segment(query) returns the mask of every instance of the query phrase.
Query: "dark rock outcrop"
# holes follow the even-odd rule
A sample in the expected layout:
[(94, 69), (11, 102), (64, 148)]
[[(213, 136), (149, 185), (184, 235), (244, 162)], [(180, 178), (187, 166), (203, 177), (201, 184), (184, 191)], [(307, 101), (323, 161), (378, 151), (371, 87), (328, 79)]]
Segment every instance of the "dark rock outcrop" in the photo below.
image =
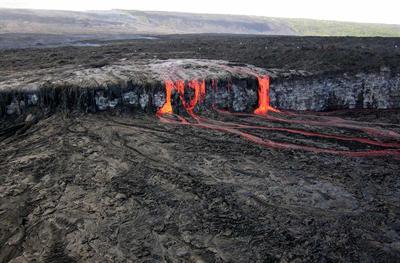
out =
[[(237, 112), (250, 112), (257, 106), (258, 96), (258, 87), (257, 76), (266, 75), (271, 76), (271, 106), (281, 109), (323, 111), (339, 109), (387, 109), (400, 107), (400, 74), (392, 74), (389, 70), (383, 69), (377, 73), (314, 75), (303, 71), (265, 70), (248, 65), (237, 65), (229, 62), (208, 60), (181, 60), (151, 61), (147, 60), (133, 63), (125, 61), (114, 65), (75, 71), (71, 69), (65, 70), (60, 69), (49, 72), (40, 72), (41, 78), (36, 77), (35, 72), (26, 73), (19, 77), (8, 76), (6, 80), (0, 83), (0, 115), (13, 118), (27, 113), (34, 107), (42, 112), (67, 111), (95, 112), (115, 109), (151, 112), (157, 111), (166, 102), (164, 80), (185, 80), (185, 99), (190, 100), (194, 95), (194, 91), (188, 87), (188, 80), (205, 81), (206, 92), (204, 98), (196, 106), (195, 111), (214, 108), (225, 109)], [(175, 111), (180, 111), (182, 103), (176, 88), (172, 93), (172, 104)]]
[(277, 79), (272, 82), (271, 89), (271, 104), (278, 108), (300, 110), (308, 110), (321, 111), (341, 109), (385, 109), (400, 108), (400, 74), (392, 74), (388, 72), (374, 73), (344, 74), (325, 76), (298, 77), (290, 79)]

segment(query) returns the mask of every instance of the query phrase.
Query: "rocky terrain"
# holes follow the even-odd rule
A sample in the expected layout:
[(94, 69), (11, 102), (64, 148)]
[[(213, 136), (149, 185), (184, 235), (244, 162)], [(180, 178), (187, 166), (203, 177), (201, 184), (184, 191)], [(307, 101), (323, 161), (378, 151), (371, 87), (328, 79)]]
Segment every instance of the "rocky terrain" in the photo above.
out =
[[(268, 36), (242, 35), (222, 35), (201, 34), (197, 35), (179, 35), (157, 36), (153, 39), (102, 41), (97, 42), (98, 47), (72, 47), (50, 48), (31, 49), (12, 49), (12, 45), (7, 49), (0, 50), (0, 70), (1, 76), (37, 69), (49, 69), (61, 66), (71, 66), (76, 69), (98, 67), (109, 65), (121, 59), (133, 60), (140, 59), (207, 59), (222, 60), (250, 64), (267, 69), (303, 70), (320, 74), (324, 73), (329, 74), (340, 72), (348, 73), (373, 72), (379, 72), (381, 68), (387, 67), (394, 73), (400, 72), (400, 67), (398, 62), (400, 58), (400, 38), (318, 37)], [(20, 41), (15, 37), (14, 42)]]
[[(276, 150), (249, 142), (237, 136), (216, 131), (187, 126), (162, 124), (155, 117), (143, 115), (116, 116), (104, 113), (95, 115), (53, 115), (31, 126), (26, 126), (13, 135), (4, 133), (1, 137), (1, 204), (0, 208), (1, 250), (0, 257), (3, 262), (183, 262), (327, 262), (331, 261), (354, 262), (397, 262), (399, 255), (399, 160), (391, 156), (363, 158), (305, 152), (300, 150)], [(359, 143), (307, 137), (279, 132), (265, 132), (261, 135), (267, 139), (342, 149), (360, 150), (366, 147)], [(374, 122), (398, 123), (385, 128), (400, 132), (398, 111), (358, 113), (352, 120), (370, 119)], [(283, 125), (253, 117), (244, 119), (219, 117), (220, 120), (278, 127)], [(355, 135), (350, 129), (311, 128), (319, 132), (338, 134), (345, 132)], [(296, 128), (311, 129), (298, 124)]]
[[(182, 98), (175, 96), (174, 115), (155, 114), (157, 107), (147, 112), (137, 109), (109, 108), (92, 112), (71, 107), (49, 107), (60, 102), (45, 96), (37, 106), (22, 114), (2, 114), (0, 132), (0, 262), (398, 262), (400, 258), (400, 177), (400, 112), (398, 108), (399, 40), (395, 38), (311, 38), (201, 35), (197, 36), (166, 36), (148, 40), (104, 42), (98, 47), (71, 47), (0, 51), (0, 79), (2, 94), (17, 94), (37, 84), (50, 87), (62, 80), (61, 90), (68, 90), (72, 84), (90, 87), (100, 82), (93, 75), (105, 77), (110, 89), (116, 86), (111, 73), (118, 67), (135, 76), (135, 69), (162, 68), (191, 63), (186, 72), (179, 69), (180, 78), (204, 78), (201, 74), (221, 65), (231, 74), (240, 69), (271, 76), (271, 104), (281, 110), (258, 116), (252, 113), (258, 97), (254, 96), (252, 108), (236, 111), (228, 106), (199, 109), (182, 108)], [(242, 86), (257, 92), (257, 78), (245, 75), (246, 86), (237, 74), (231, 86), (221, 81), (221, 87), (230, 87), (232, 107)], [(168, 75), (157, 75), (152, 95), (165, 92), (160, 78), (177, 76), (167, 69)], [(213, 87), (211, 79), (223, 79), (221, 67), (207, 82), (206, 91)], [(308, 109), (323, 112), (294, 111)], [(160, 96), (160, 105), (166, 99)], [(72, 94), (67, 98), (79, 99)]]
[(375, 36), (396, 37), (400, 36), (400, 25), (358, 23), (303, 19), (297, 19), (235, 15), (211, 14), (201, 14), (154, 11), (119, 10), (97, 11), (87, 11), (83, 12), (28, 9), (8, 9), (0, 8), (0, 33), (13, 33), (48, 34), (64, 35), (69, 34), (186, 34), (202, 33), (247, 34), (269, 35), (346, 36)]
[[(266, 70), (249, 65), (218, 60), (182, 59), (156, 60), (131, 60), (123, 59), (111, 65), (78, 70), (72, 67), (64, 66), (48, 69), (20, 71), (3, 77), (0, 83), (0, 117), (17, 118), (29, 114), (33, 107), (45, 112), (61, 110), (88, 112), (93, 112), (116, 108), (156, 112), (166, 101), (166, 81), (186, 81), (185, 97), (193, 97), (196, 91), (189, 91), (188, 82), (204, 83), (204, 97), (197, 107), (208, 108), (212, 105), (218, 108), (237, 112), (254, 110), (259, 96), (257, 78), (267, 76), (273, 80), (268, 96), (273, 107), (289, 110), (312, 110), (316, 111), (346, 109), (387, 109), (400, 108), (400, 74), (392, 73), (388, 67), (382, 68), (379, 73), (337, 74), (333, 76), (321, 76), (302, 70), (270, 69)], [(179, 102), (176, 90), (171, 90), (175, 107)]]

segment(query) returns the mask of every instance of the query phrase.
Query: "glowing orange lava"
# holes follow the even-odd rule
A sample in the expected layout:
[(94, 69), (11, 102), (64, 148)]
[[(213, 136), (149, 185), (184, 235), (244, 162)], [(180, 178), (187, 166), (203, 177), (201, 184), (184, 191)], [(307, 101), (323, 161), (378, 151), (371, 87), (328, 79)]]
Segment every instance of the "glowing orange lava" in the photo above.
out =
[[(220, 121), (213, 120), (198, 116), (193, 113), (189, 114), (197, 123), (188, 122), (183, 116), (176, 115), (170, 116), (177, 119), (165, 118), (159, 115), (160, 119), (163, 123), (174, 124), (189, 125), (197, 127), (215, 130), (241, 136), (243, 138), (256, 144), (270, 148), (289, 150), (300, 150), (318, 153), (322, 153), (339, 155), (351, 157), (364, 157), (387, 156), (400, 156), (400, 145), (398, 144), (382, 143), (363, 138), (328, 135), (317, 133), (281, 128), (274, 128), (259, 126), (244, 125)], [(359, 143), (379, 146), (390, 149), (374, 150), (348, 151), (325, 148), (282, 142), (277, 142), (266, 139), (262, 139), (261, 137), (245, 132), (241, 131), (241, 129), (248, 129), (250, 128), (255, 130), (259, 129), (266, 130), (286, 131), (287, 132), (301, 134), (305, 136), (315, 136), (324, 138), (332, 138), (345, 141), (354, 139)], [(233, 114), (228, 112), (223, 112), (227, 114)]]
[[(269, 85), (269, 76), (258, 76), (258, 107), (253, 114), (243, 113), (233, 113), (215, 108), (215, 101), (213, 101), (213, 109), (220, 113), (224, 114), (253, 117), (261, 118), (267, 120), (271, 123), (287, 123), (301, 125), (325, 126), (362, 132), (372, 137), (378, 138), (378, 140), (373, 139), (362, 136), (358, 137), (330, 134), (324, 134), (316, 132), (282, 127), (270, 127), (269, 124), (265, 126), (260, 124), (254, 125), (222, 121), (207, 118), (196, 115), (193, 111), (196, 105), (205, 100), (206, 90), (205, 80), (200, 81), (194, 80), (189, 81), (187, 87), (193, 91), (190, 101), (185, 101), (185, 83), (182, 79), (175, 82), (169, 80), (165, 81), (166, 97), (166, 101), (162, 108), (157, 111), (157, 115), (162, 123), (175, 124), (190, 125), (196, 127), (210, 129), (240, 136), (245, 139), (254, 143), (270, 148), (281, 149), (302, 150), (317, 153), (324, 153), (355, 157), (382, 156), (400, 156), (400, 134), (394, 131), (381, 128), (370, 127), (365, 123), (343, 119), (336, 117), (328, 117), (312, 115), (307, 115), (288, 112), (282, 112), (270, 106)], [(274, 141), (250, 133), (250, 132), (263, 131), (280, 132), (294, 134), (307, 137), (317, 137), (322, 139), (352, 142), (371, 146), (385, 148), (376, 150), (366, 149), (360, 151), (332, 149), (284, 142)], [(186, 110), (192, 120), (190, 121), (183, 116), (173, 114), (171, 99), (171, 95), (174, 87), (178, 93), (183, 106)], [(211, 88), (215, 93), (217, 90), (217, 84), (215, 80), (211, 80)], [(266, 114), (271, 111), (280, 113), (275, 115)], [(162, 117), (164, 113), (169, 113), (169, 117)], [(390, 142), (383, 142), (381, 139), (390, 140)], [(228, 82), (228, 93), (230, 90), (230, 85)]]
[[(185, 82), (182, 80), (177, 80), (175, 84), (170, 80), (165, 80), (166, 97), (166, 101), (164, 105), (156, 112), (159, 114), (169, 114), (173, 112), (171, 101), (171, 97), (172, 91), (175, 87), (180, 96), (180, 98), (185, 109), (192, 112), (197, 104), (202, 102), (204, 100), (206, 92), (206, 87), (205, 80), (200, 81), (194, 80), (189, 81), (188, 86), (189, 88), (194, 90), (194, 95), (192, 99), (187, 103), (184, 97), (185, 89)], [(267, 111), (280, 112), (274, 108), (270, 106), (269, 83), (269, 76), (257, 76), (259, 86), (258, 89), (258, 107), (253, 113), (260, 115), (264, 115), (269, 112)], [(216, 84), (215, 80), (212, 80), (212, 85), (213, 89), (216, 89)], [(230, 90), (230, 85), (232, 84), (228, 83), (228, 93)]]
[(205, 79), (200, 82), (196, 80), (191, 80), (188, 84), (188, 88), (193, 89), (194, 95), (192, 99), (187, 103), (184, 97), (185, 89), (185, 82), (182, 80), (177, 80), (174, 84), (174, 82), (170, 80), (166, 80), (165, 83), (166, 97), (166, 101), (162, 107), (157, 111), (157, 114), (171, 114), (173, 111), (171, 101), (171, 97), (172, 91), (175, 87), (179, 95), (182, 103), (184, 107), (188, 112), (192, 112), (197, 104), (202, 102), (204, 100), (206, 92), (206, 88)]
[(183, 97), (185, 86), (185, 82), (182, 80), (177, 80), (175, 84), (177, 90), (181, 97), (182, 95)]
[(173, 113), (173, 111), (171, 101), (171, 97), (172, 91), (174, 88), (174, 84), (172, 81), (168, 80), (165, 81), (166, 97), (166, 101), (162, 107), (157, 111), (157, 114), (169, 114)]
[(183, 80), (178, 80), (176, 83), (177, 90), (180, 96), (181, 101), (184, 107), (187, 111), (192, 112), (197, 104), (202, 101), (205, 95), (206, 89), (204, 79), (200, 84), (197, 80), (193, 80), (189, 81), (188, 86), (188, 88), (193, 89), (194, 93), (193, 97), (188, 103), (185, 99), (184, 96), (185, 88), (185, 84)]
[(255, 114), (260, 115), (264, 115), (268, 113), (268, 111), (278, 112), (279, 111), (270, 106), (270, 99), (269, 88), (270, 90), (269, 76), (259, 76), (257, 77), (258, 81), (258, 107), (254, 112)]

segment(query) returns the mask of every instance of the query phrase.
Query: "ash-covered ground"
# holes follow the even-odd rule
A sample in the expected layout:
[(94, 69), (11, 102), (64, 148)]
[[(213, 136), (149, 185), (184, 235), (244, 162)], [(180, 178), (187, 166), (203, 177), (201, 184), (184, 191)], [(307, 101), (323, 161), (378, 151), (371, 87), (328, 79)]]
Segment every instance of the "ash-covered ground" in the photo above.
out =
[[(162, 122), (156, 115), (137, 112), (123, 113), (118, 110), (94, 114), (62, 112), (20, 118), (14, 122), (2, 121), (0, 135), (0, 262), (398, 262), (400, 258), (400, 167), (399, 156), (400, 110), (357, 110), (326, 113), (271, 113), (269, 118), (249, 114), (241, 115), (215, 111), (206, 111), (197, 116), (208, 125), (196, 125), (196, 119), (183, 114), (188, 123), (183, 123), (170, 116), (170, 123)], [(272, 63), (274, 67), (327, 73), (337, 71), (380, 71), (383, 66), (397, 73), (399, 53), (395, 47), (398, 39), (312, 38), (298, 38), (226, 36), (185, 36), (109, 44), (100, 47), (2, 51), (0, 70), (4, 74), (32, 68), (50, 68), (57, 64), (76, 64), (77, 68), (100, 66), (125, 57), (134, 58), (205, 57), (254, 64), (265, 68)], [(241, 133), (214, 127), (254, 127), (239, 130), (263, 140), (289, 145), (300, 145), (335, 151), (327, 153), (291, 148), (269, 147), (243, 137)], [(342, 152), (383, 152), (388, 153), (377, 156), (353, 157)]]

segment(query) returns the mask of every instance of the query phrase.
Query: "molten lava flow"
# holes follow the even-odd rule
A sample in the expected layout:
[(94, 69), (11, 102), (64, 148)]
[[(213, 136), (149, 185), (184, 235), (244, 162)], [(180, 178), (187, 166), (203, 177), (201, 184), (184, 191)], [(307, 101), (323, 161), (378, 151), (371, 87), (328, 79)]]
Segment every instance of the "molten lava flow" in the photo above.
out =
[(206, 87), (205, 80), (202, 80), (202, 81), (200, 85), (200, 102), (203, 102), (205, 99), (206, 91)]
[(177, 80), (175, 84), (178, 94), (179, 93), (181, 97), (182, 98), (184, 94), (185, 84), (186, 83), (182, 80)]
[[(269, 87), (269, 76), (257, 76), (259, 86), (258, 91), (258, 108), (253, 112), (256, 114), (238, 113), (231, 113), (227, 111), (223, 111), (215, 108), (215, 96), (213, 103), (213, 109), (224, 114), (237, 115), (241, 116), (256, 117), (268, 120), (268, 124), (264, 126), (258, 122), (256, 126), (249, 123), (238, 123), (214, 120), (199, 116), (194, 113), (194, 109), (197, 104), (204, 101), (206, 93), (206, 88), (205, 81), (192, 80), (188, 82), (188, 88), (193, 90), (191, 99), (187, 102), (185, 99), (185, 82), (181, 80), (176, 81), (175, 84), (171, 81), (165, 81), (166, 95), (166, 101), (162, 108), (160, 108), (157, 115), (162, 123), (187, 125), (220, 131), (239, 136), (249, 141), (269, 148), (299, 150), (310, 151), (316, 153), (322, 153), (335, 154), (354, 157), (379, 156), (391, 155), (396, 156), (400, 156), (400, 134), (390, 130), (386, 130), (379, 128), (367, 127), (355, 121), (351, 121), (335, 117), (327, 117), (307, 115), (288, 112), (281, 112), (270, 106)], [(307, 137), (315, 137), (332, 140), (353, 142), (371, 146), (384, 148), (385, 149), (373, 150), (369, 149), (359, 151), (331, 149), (285, 142), (278, 142), (266, 139), (250, 133), (256, 131), (261, 131), (280, 132), (294, 134)], [(395, 142), (385, 142), (363, 137), (353, 137), (341, 135), (327, 134), (284, 127), (270, 127), (271, 124), (276, 122), (300, 125), (306, 125), (334, 127), (343, 129), (358, 130), (374, 137), (394, 140)], [(171, 102), (171, 94), (174, 87), (178, 93), (183, 106), (192, 120), (190, 121), (183, 116), (173, 114)], [(217, 84), (215, 80), (211, 80), (211, 84), (213, 92), (217, 92)], [(279, 112), (279, 115), (267, 115), (268, 111)], [(168, 116), (160, 116), (165, 113), (169, 113)], [(295, 119), (298, 117), (302, 119)]]
[[(166, 101), (162, 108), (158, 109), (158, 114), (172, 113), (171, 94), (174, 87), (175, 86), (185, 109), (191, 112), (193, 111), (196, 105), (204, 100), (206, 92), (206, 88), (205, 79), (200, 82), (196, 80), (192, 80), (188, 82), (188, 87), (194, 90), (194, 95), (192, 99), (188, 102), (186, 102), (184, 96), (185, 88), (185, 84), (183, 80), (178, 80), (175, 84), (170, 80), (165, 80), (166, 96)], [(258, 107), (253, 113), (260, 115), (265, 115), (268, 111), (272, 111), (276, 112), (279, 111), (270, 106), (269, 83), (269, 76), (258, 76)], [(216, 88), (215, 80), (212, 80), (212, 87)], [(230, 87), (232, 83), (228, 82), (228, 93), (231, 89)]]
[(185, 82), (182, 80), (177, 80), (174, 85), (174, 82), (170, 80), (165, 80), (166, 97), (166, 101), (162, 107), (157, 111), (157, 115), (164, 114), (171, 114), (173, 111), (171, 101), (171, 97), (172, 91), (175, 87), (179, 95), (181, 100), (184, 107), (188, 112), (192, 112), (197, 104), (202, 102), (205, 98), (206, 91), (206, 87), (205, 80), (200, 81), (194, 80), (189, 81), (188, 86), (189, 88), (194, 90), (194, 95), (192, 99), (187, 103), (184, 97), (185, 89)]
[(174, 88), (174, 84), (172, 81), (168, 80), (165, 81), (166, 97), (166, 101), (162, 107), (157, 111), (157, 114), (169, 114), (173, 113), (173, 111), (171, 101), (171, 97), (172, 91)]
[(193, 112), (194, 109), (198, 102), (201, 102), (205, 95), (205, 83), (204, 79), (200, 84), (197, 80), (192, 80), (188, 82), (188, 87), (194, 90), (194, 95), (192, 99), (188, 102), (187, 103), (184, 97), (184, 82), (182, 81), (178, 83), (177, 82), (178, 87), (178, 91), (180, 95), (180, 98), (185, 109), (189, 112)]
[[(283, 142), (275, 142), (267, 139), (263, 139), (258, 136), (241, 131), (242, 128), (249, 128), (249, 126), (231, 123), (227, 123), (220, 121), (211, 120), (197, 116), (191, 112), (190, 116), (196, 120), (196, 123), (188, 122), (184, 117), (178, 116), (171, 116), (176, 118), (174, 119), (165, 118), (160, 116), (160, 120), (165, 123), (172, 124), (190, 125), (196, 127), (209, 129), (228, 133), (238, 135), (247, 140), (266, 147), (278, 149), (310, 151), (316, 153), (323, 153), (340, 155), (352, 157), (360, 157), (383, 156), (391, 155), (394, 156), (400, 156), (400, 148), (377, 150), (349, 151), (331, 149), (314, 147), (315, 146), (300, 145)], [(378, 145), (383, 147), (394, 146), (396, 145)], [(263, 128), (258, 126), (254, 126), (251, 128)], [(310, 134), (312, 136), (318, 135), (318, 133)], [(369, 143), (366, 141), (358, 141), (362, 143)], [(285, 131), (292, 131), (289, 129), (285, 129)], [(310, 135), (305, 133), (302, 135)], [(370, 143), (374, 145), (376, 143)]]
[(272, 111), (276, 112), (279, 111), (270, 106), (269, 82), (269, 76), (257, 76), (258, 82), (258, 107), (254, 112), (255, 114), (260, 115), (264, 115), (268, 113), (268, 111)]

